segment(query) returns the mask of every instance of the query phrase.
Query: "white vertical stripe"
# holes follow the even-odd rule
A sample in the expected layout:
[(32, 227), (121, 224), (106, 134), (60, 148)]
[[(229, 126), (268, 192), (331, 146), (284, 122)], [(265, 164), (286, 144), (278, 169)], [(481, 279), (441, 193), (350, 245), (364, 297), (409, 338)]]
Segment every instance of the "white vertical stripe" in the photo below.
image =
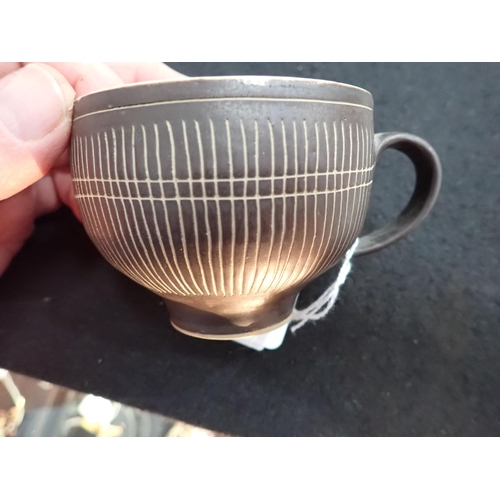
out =
[[(341, 224), (342, 222), (342, 229), (338, 243), (337, 243), (334, 255), (331, 260), (334, 262), (339, 259), (344, 250), (347, 230), (347, 216), (349, 209), (350, 193), (342, 191), (341, 194), (341, 200), (345, 195), (345, 208), (341, 209), (342, 217)], [(349, 187), (352, 168), (352, 127), (349, 123), (349, 140), (345, 141), (345, 133), (343, 139), (343, 146), (344, 150), (347, 150), (347, 143), (349, 143), (349, 166), (348, 171), (347, 186), (344, 185), (344, 173), (341, 177), (342, 181), (341, 187)], [(343, 173), (346, 169), (346, 158), (343, 154)], [(344, 127), (344, 122), (341, 123)]]
[(194, 232), (194, 237), (197, 260), (206, 294), (210, 296), (210, 294), (206, 280), (203, 264), (201, 258), (199, 236), (197, 215), (196, 208), (196, 201), (192, 199), (194, 197), (192, 179), (193, 179), (189, 146), (188, 138), (185, 121), (182, 120), (183, 137), (184, 141), (188, 175), (189, 194), (191, 198), (191, 205), (193, 218)]
[[(360, 129), (359, 123), (356, 123), (356, 132), (357, 154), (357, 168), (359, 173), (356, 176), (355, 183), (357, 185), (361, 183), (366, 174), (366, 170), (364, 161), (361, 155), (361, 146), (360, 135), (362, 131), (362, 126)], [(356, 205), (356, 214), (355, 219), (352, 223), (352, 230), (351, 237), (354, 238), (358, 234), (361, 216), (362, 203), (362, 199), (364, 192), (361, 187), (361, 191), (358, 193)], [(356, 194), (354, 199), (356, 200)]]
[(72, 139), (73, 145), (73, 178), (80, 179), (73, 181), (75, 185), (75, 196), (78, 201), (79, 209), (86, 228), (89, 233), (90, 237), (94, 240), (95, 227), (91, 222), (87, 212), (86, 205), (90, 200), (78, 197), (84, 193), (82, 177), (83, 176), (82, 169), (82, 162), (80, 159), (81, 151), (80, 144), (81, 138), (75, 134)]
[[(244, 218), (244, 237), (243, 254), (241, 267), (240, 290), (240, 296), (245, 294), (244, 286), (245, 284), (245, 276), (247, 256), (249, 236), (248, 202), (243, 200)], [(243, 148), (244, 173), (243, 196), (247, 196), (249, 171), (248, 168), (248, 156), (246, 136), (243, 120), (240, 119), (240, 124)]]
[(236, 227), (235, 213), (234, 188), (235, 172), (234, 172), (232, 152), (232, 146), (230, 129), (228, 120), (226, 119), (225, 123), (226, 127), (227, 142), (228, 154), (230, 185), (231, 223), (231, 242), (229, 282), (230, 295), (234, 297), (235, 280), (234, 259), (235, 249)]
[[(117, 219), (124, 243), (127, 247), (136, 264), (138, 278), (142, 277), (142, 279), (146, 281), (148, 287), (156, 291), (158, 288), (151, 278), (151, 272), (144, 260), (142, 253), (139, 249), (130, 223), (131, 216), (127, 211), (127, 207), (126, 200), (121, 200), (125, 223), (127, 227), (127, 232), (132, 243), (133, 249), (129, 246), (119, 216)], [(131, 191), (129, 185), (129, 181), (127, 169), (126, 144), (127, 144), (125, 129), (122, 125), (121, 130), (121, 150), (122, 158), (123, 176), (126, 181), (125, 184), (127, 193), (130, 195)], [(118, 164), (117, 160), (115, 164), (116, 173), (116, 177), (118, 180)], [(135, 224), (137, 228), (137, 220)], [(130, 201), (131, 205), (134, 202)]]
[(166, 122), (170, 142), (173, 182), (176, 198), (178, 213), (178, 218), (180, 227), (182, 250), (188, 272), (191, 278), (192, 283), (201, 295), (204, 295), (201, 289), (198, 285), (194, 277), (189, 258), (186, 238), (182, 206), (179, 194), (177, 174), (177, 170), (175, 148), (175, 143), (173, 135), (172, 127), (168, 119)]
[[(360, 202), (360, 197), (362, 193), (359, 189), (355, 189), (352, 195), (353, 212), (350, 224), (348, 239), (349, 242), (354, 239), (356, 235), (357, 223), (359, 214)], [(356, 122), (356, 168), (355, 172), (354, 185), (359, 185), (359, 177), (363, 174), (359, 171), (363, 170), (362, 165), (360, 168), (360, 151), (359, 128), (359, 124), (360, 123)]]
[(317, 274), (318, 275), (325, 271), (328, 267), (331, 254), (333, 251), (333, 232), (336, 225), (337, 210), (336, 205), (337, 195), (336, 191), (337, 187), (338, 159), (338, 138), (336, 122), (332, 121), (333, 133), (333, 147), (334, 151), (333, 168), (332, 170), (334, 186), (333, 191), (334, 191), (331, 195), (332, 199), (332, 213), (330, 219), (330, 229), (329, 234), (325, 248), (325, 254), (318, 269)]
[(259, 129), (257, 120), (254, 120), (254, 153), (255, 167), (256, 189), (256, 204), (257, 214), (256, 221), (255, 256), (252, 281), (247, 293), (250, 293), (254, 285), (256, 277), (260, 251), (261, 235), (261, 217), (260, 194), (260, 185), (259, 181), (260, 177), (259, 160)]
[[(294, 217), (293, 222), (292, 235), (289, 246), (289, 249), (283, 270), (286, 271), (295, 242), (295, 238), (297, 225), (297, 203), (298, 197), (297, 193), (298, 189), (298, 180), (297, 176), (298, 172), (298, 149), (297, 132), (296, 123), (293, 119), (293, 129), (294, 151), (295, 178), (294, 187), (295, 196), (296, 197), (292, 198), (294, 205)], [(285, 279), (282, 284), (282, 288), (285, 288), (285, 286), (289, 281), (291, 277), (292, 273), (290, 273)], [(281, 282), (281, 276), (280, 279)]]
[[(331, 250), (325, 264), (324, 270), (328, 268), (334, 260), (334, 256), (338, 248), (338, 243), (342, 235), (340, 227), (341, 220), (335, 220), (336, 216), (342, 219), (343, 210), (342, 206), (343, 198), (343, 173), (345, 169), (345, 134), (344, 121), (341, 119), (341, 127), (342, 149), (340, 168), (338, 163), (336, 163), (336, 170), (334, 190), (337, 190), (337, 179), (340, 178), (340, 201), (338, 207), (338, 214), (336, 213), (332, 220), (332, 227), (336, 227), (336, 231), (335, 238), (331, 247)], [(337, 210), (336, 200), (337, 202), (338, 193), (335, 193), (335, 206)]]
[[(80, 198), (79, 201), (80, 201), (79, 205), (82, 217), (86, 224), (86, 228), (94, 243), (97, 244), (96, 225), (92, 214), (90, 210), (90, 204), (91, 200), (87, 198)], [(74, 139), (75, 149), (76, 171), (79, 179), (84, 178), (83, 168), (84, 170), (83, 149), (83, 141), (81, 137), (75, 135)], [(88, 183), (84, 183), (83, 179), (77, 181), (77, 188), (74, 193), (77, 197), (85, 192), (86, 187), (88, 191)]]
[[(156, 286), (147, 275), (144, 265), (139, 264), (137, 260), (137, 253), (134, 254), (127, 241), (125, 233), (122, 227), (116, 199), (114, 209), (116, 217), (118, 228), (115, 226), (113, 220), (112, 222), (114, 231), (116, 235), (117, 241), (121, 248), (124, 256), (129, 264), (131, 277), (135, 280), (145, 284), (149, 288), (156, 290)], [(108, 169), (111, 177), (118, 179), (117, 144), (115, 129), (112, 129), (113, 149), (113, 163), (114, 171), (112, 175), (111, 166)], [(124, 219), (128, 221), (128, 218), (125, 207), (125, 202), (121, 201), (124, 215)], [(134, 239), (129, 227), (129, 234), (131, 239), (134, 240)], [(125, 166), (125, 157), (124, 155), (122, 164)]]
[(329, 240), (325, 239), (327, 224), (328, 219), (329, 221), (329, 203), (330, 199), (333, 199), (333, 195), (328, 190), (331, 172), (330, 171), (330, 150), (328, 128), (326, 122), (323, 122), (324, 133), (325, 137), (326, 159), (326, 171), (327, 175), (325, 177), (325, 197), (324, 216), (322, 236), (318, 251), (317, 261), (315, 263), (313, 276), (317, 275), (321, 268), (328, 246)]
[[(224, 263), (222, 254), (223, 240), (223, 234), (222, 221), (219, 200), (214, 201), (216, 207), (218, 228), (218, 249), (220, 278), (221, 280), (222, 295), (226, 296), (224, 273)], [(212, 120), (209, 120), (210, 126), (213, 163), (215, 193), (218, 198), (219, 195), (219, 187), (218, 168), (216, 150), (216, 141), (214, 128)]]
[[(162, 200), (162, 205), (164, 213), (166, 230), (172, 256), (177, 273), (172, 270), (172, 272), (176, 279), (179, 286), (184, 290), (185, 294), (196, 294), (190, 286), (189, 286), (179, 265), (177, 257), (177, 251), (173, 239), (167, 207), (167, 200)], [(160, 156), (159, 144), (160, 142), (158, 124), (154, 123), (156, 159), (159, 179), (159, 186), (163, 191), (163, 183), (166, 179), (163, 178), (163, 167)], [(162, 238), (162, 249), (166, 252), (164, 245)], [(160, 234), (159, 228), (158, 230)]]
[[(149, 174), (150, 171), (149, 166), (148, 150), (147, 133), (144, 125), (141, 125), (143, 139), (144, 169), (147, 175), (148, 197), (145, 197), (141, 203), (141, 207), (144, 219), (144, 225), (147, 231), (153, 255), (163, 273), (164, 277), (170, 282), (170, 287), (173, 291), (171, 293), (176, 294), (185, 295), (178, 285), (171, 276), (175, 277), (175, 273), (168, 257), (164, 246), (163, 237), (159, 229), (158, 220), (154, 200), (152, 197), (152, 193), (151, 182)], [(160, 259), (154, 246), (154, 242), (150, 231), (143, 207), (143, 202), (149, 201), (151, 205), (152, 215), (156, 236), (156, 240), (160, 247), (163, 256), (163, 260)], [(170, 273), (166, 272), (165, 267), (165, 263), (170, 271)], [(157, 163), (158, 170), (162, 166), (158, 163)]]
[[(296, 281), (297, 270), (301, 272), (303, 265), (301, 262), (302, 256), (304, 251), (307, 238), (308, 216), (308, 188), (307, 186), (308, 176), (304, 175), (304, 191), (301, 195), (304, 201), (304, 212), (302, 215), (302, 222), (303, 234), (301, 250), (297, 259), (296, 259), (294, 267), (286, 283), (292, 282)], [(308, 171), (308, 133), (305, 119), (303, 120), (304, 142), (304, 173), (305, 175)]]
[[(116, 250), (110, 240), (115, 236), (109, 228), (107, 219), (107, 215), (111, 215), (110, 202), (108, 199), (104, 198), (106, 205), (106, 209), (103, 208), (103, 201), (99, 198), (100, 211), (96, 211), (98, 203), (94, 202), (95, 215), (99, 223), (101, 229), (99, 238), (100, 246), (105, 250), (105, 254), (110, 262), (114, 267), (121, 268), (120, 260), (117, 256)], [(99, 146), (98, 162), (96, 158), (94, 139), (92, 135), (90, 135), (92, 164), (95, 174), (95, 178), (99, 179), (103, 179), (103, 174), (100, 143), (100, 137), (97, 133), (97, 138)], [(87, 158), (87, 173), (89, 173), (90, 165)], [(101, 187), (106, 194), (104, 182), (101, 182)], [(95, 182), (95, 188), (98, 192), (97, 182)], [(97, 172), (97, 166), (99, 166), (99, 172)], [(103, 221), (103, 225), (100, 224), (101, 220)], [(88, 146), (87, 140), (86, 145)]]
[(283, 164), (282, 197), (282, 219), (280, 245), (277, 258), (276, 259), (276, 264), (275, 275), (269, 286), (263, 293), (267, 292), (271, 286), (274, 291), (280, 283), (282, 277), (286, 267), (286, 263), (283, 264), (281, 274), (279, 271), (282, 253), (286, 230), (286, 217), (287, 213), (286, 198), (286, 175), (288, 171), (288, 159), (286, 135), (286, 130), (283, 119), (281, 121), (281, 126), (283, 146)]
[[(124, 236), (118, 232), (117, 228), (113, 219), (114, 215), (118, 221), (119, 219), (119, 215), (117, 207), (117, 200), (108, 200), (108, 211), (113, 232), (113, 238), (122, 251), (118, 250), (117, 253), (120, 257), (121, 264), (120, 269), (134, 279), (141, 279), (143, 274), (133, 264), (124, 247)], [(112, 178), (110, 156), (108, 135), (106, 131), (103, 131), (106, 148), (106, 158), (109, 178)], [(113, 246), (116, 250), (116, 244), (112, 243)], [(111, 204), (113, 205), (113, 209), (109, 209)], [(100, 150), (98, 154), (102, 154)], [(114, 132), (113, 128), (112, 132)], [(111, 189), (112, 185), (110, 185)], [(102, 170), (101, 175), (102, 177)]]
[[(112, 263), (112, 258), (110, 255), (109, 248), (107, 245), (106, 233), (101, 223), (101, 219), (99, 216), (102, 210), (103, 200), (89, 199), (88, 207), (88, 211), (94, 222), (94, 236), (96, 245), (103, 251), (103, 255)], [(82, 154), (83, 176), (84, 177), (90, 178), (90, 168), (88, 138), (86, 135), (82, 140), (81, 147)], [(88, 192), (91, 193), (92, 187), (89, 183), (85, 183), (81, 186), (85, 186)], [(94, 187), (97, 192), (97, 182), (94, 182)], [(97, 201), (101, 208), (97, 209)], [(92, 166), (95, 173), (95, 163)], [(85, 149), (83, 146), (83, 141), (85, 144)], [(97, 176), (95, 175), (92, 177), (97, 178)]]
[(202, 139), (200, 129), (199, 122), (195, 119), (195, 126), (199, 152), (202, 190), (203, 196), (203, 208), (205, 219), (205, 224), (207, 240), (207, 251), (208, 265), (211, 274), (213, 294), (218, 295), (215, 277), (215, 272), (212, 259), (212, 248), (213, 246), (212, 237), (209, 219), (206, 186), (205, 164)]
[[(317, 211), (317, 201), (320, 194), (314, 194), (313, 225), (313, 237), (310, 246), (309, 252), (305, 261), (302, 267), (302, 271), (296, 280), (303, 280), (306, 276), (310, 276), (314, 270), (314, 264), (309, 268), (309, 263), (317, 238), (317, 220), (318, 216)], [(320, 148), (319, 139), (318, 124), (316, 121), (314, 126), (315, 133), (316, 155), (316, 160), (314, 176), (314, 187), (315, 193), (318, 189), (318, 180), (319, 164)], [(326, 198), (327, 194), (325, 189), (325, 205), (326, 203)], [(316, 253), (315, 258), (318, 258), (318, 253)], [(322, 216), (326, 219), (326, 213)], [(308, 177), (307, 176), (306, 181), (307, 184)]]
[[(344, 242), (344, 247), (348, 247), (352, 244), (351, 241), (353, 240), (352, 231), (355, 225), (354, 216), (357, 209), (357, 205), (356, 200), (359, 189), (354, 189), (346, 194), (347, 198), (350, 203), (350, 214), (348, 222), (349, 226), (346, 230), (346, 236)], [(356, 164), (356, 168), (357, 169), (353, 170), (354, 156), (354, 147), (353, 130), (352, 124), (349, 124), (350, 142), (350, 170), (348, 178), (348, 186), (351, 186), (351, 177), (354, 172), (355, 182), (357, 177), (357, 172), (359, 169), (359, 156)]]
[[(95, 199), (89, 199), (89, 213), (93, 216), (97, 229), (95, 232), (96, 245), (102, 250), (105, 257), (112, 263), (113, 259), (106, 244), (106, 232), (103, 227), (99, 215), (102, 211), (102, 206), (103, 202), (100, 198), (99, 200)], [(88, 138), (89, 137), (85, 136), (82, 143), (82, 154), (84, 154), (83, 162), (84, 168), (84, 177), (90, 178), (90, 170)], [(86, 186), (89, 193), (91, 194), (92, 186), (87, 183)], [(94, 187), (97, 192), (97, 182), (94, 182)], [(97, 202), (101, 207), (99, 211), (97, 208)], [(95, 171), (95, 163), (94, 161), (93, 166)], [(85, 146), (83, 149), (83, 143), (84, 142)], [(98, 178), (95, 174), (93, 177)], [(93, 139), (91, 135), (91, 142)]]
[(272, 207), (270, 216), (271, 226), (271, 239), (269, 245), (268, 255), (265, 268), (260, 284), (255, 293), (259, 293), (266, 279), (272, 277), (268, 275), (272, 253), (274, 248), (276, 217), (275, 195), (275, 179), (276, 175), (275, 158), (275, 148), (274, 133), (272, 125), (269, 119), (268, 120), (269, 135), (271, 150), (271, 174), (270, 181), (271, 190), (270, 192), (272, 196), (271, 199)]
[[(364, 156), (366, 165), (374, 166), (374, 159), (371, 154), (373, 148), (374, 138), (373, 131), (366, 126), (364, 127), (365, 145), (366, 150)], [(369, 204), (369, 200), (370, 190), (371, 186), (366, 186), (363, 190), (363, 202), (362, 211), (363, 217), (362, 222), (364, 222), (364, 218), (368, 209)], [(373, 175), (373, 170), (369, 171), (371, 172), (367, 172), (367, 178)]]
[[(134, 226), (136, 230), (137, 238), (142, 248), (142, 256), (139, 252), (142, 261), (144, 256), (149, 264), (145, 264), (154, 282), (157, 284), (156, 289), (162, 292), (170, 292), (162, 280), (153, 264), (143, 238), (141, 229), (147, 224), (142, 204), (142, 200), (138, 202), (142, 215), (143, 220), (141, 224), (133, 202), (131, 199), (129, 202), (131, 206), (133, 216)], [(135, 185), (139, 197), (139, 188), (137, 180), (136, 154), (135, 135), (135, 126), (132, 124), (131, 133), (131, 162), (133, 179), (130, 179)], [(149, 240), (151, 243), (151, 238), (149, 234)]]
[[(351, 196), (352, 192), (345, 192), (345, 208), (342, 212), (342, 231), (341, 236), (332, 260), (333, 262), (339, 259), (343, 253), (346, 245), (349, 228), (347, 225), (352, 212), (353, 205)], [(349, 122), (349, 137), (348, 141), (349, 147), (349, 164), (347, 180), (347, 186), (349, 188), (352, 174), (353, 152), (352, 124)], [(341, 195), (344, 195), (343, 191)], [(342, 177), (344, 182), (343, 176)]]

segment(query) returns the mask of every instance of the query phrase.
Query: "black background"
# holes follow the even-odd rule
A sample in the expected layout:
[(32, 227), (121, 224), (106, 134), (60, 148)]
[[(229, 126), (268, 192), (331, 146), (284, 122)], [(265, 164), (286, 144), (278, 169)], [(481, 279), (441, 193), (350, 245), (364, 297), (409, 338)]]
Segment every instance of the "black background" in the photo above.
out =
[[(500, 64), (231, 63), (171, 63), (174, 68), (191, 76), (259, 74), (324, 78), (354, 84), (371, 91), (375, 99), (375, 131), (406, 131), (422, 136), (435, 147), (443, 163), (443, 187), (435, 209), (419, 229), (403, 241), (379, 253), (357, 259), (336, 306), (326, 319), (303, 327), (295, 335), (288, 333), (283, 346), (275, 351), (256, 352), (231, 342), (212, 342), (189, 338), (172, 329), (160, 299), (114, 270), (96, 251), (83, 229), (66, 209), (39, 220), (35, 233), (0, 280), (0, 366), (80, 390), (93, 393), (222, 432), (239, 435), (500, 435), (500, 247), (499, 224), (500, 186)], [(410, 162), (399, 153), (388, 151), (377, 166), (365, 232), (383, 224), (397, 214), (411, 194), (414, 178)], [(301, 295), (299, 307), (309, 303), (336, 277), (336, 268), (314, 281)]]

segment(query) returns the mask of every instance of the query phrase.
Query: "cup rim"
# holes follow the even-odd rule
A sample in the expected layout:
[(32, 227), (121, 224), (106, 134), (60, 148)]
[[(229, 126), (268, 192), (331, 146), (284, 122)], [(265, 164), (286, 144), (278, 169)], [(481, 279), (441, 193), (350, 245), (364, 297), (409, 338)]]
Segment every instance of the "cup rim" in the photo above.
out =
[(159, 80), (135, 83), (101, 90), (86, 94), (75, 100), (75, 116), (77, 117), (101, 111), (165, 102), (176, 100), (183, 101), (236, 98), (259, 99), (289, 99), (319, 101), (335, 101), (355, 104), (373, 110), (373, 98), (370, 92), (360, 87), (330, 80), (310, 78), (255, 75), (192, 77), (174, 80)]
[(165, 85), (179, 83), (210, 81), (228, 81), (241, 80), (253, 84), (257, 84), (264, 79), (269, 81), (273, 80), (291, 82), (295, 81), (300, 82), (307, 82), (332, 85), (351, 89), (361, 91), (367, 94), (372, 95), (369, 91), (359, 86), (331, 80), (317, 78), (277, 76), (255, 75), (235, 75), (227, 76), (224, 75), (220, 76), (211, 76), (189, 77), (180, 79), (164, 80), (155, 80), (140, 82), (136, 82), (91, 92), (77, 98), (75, 103), (87, 97), (120, 89), (127, 88), (148, 86)]

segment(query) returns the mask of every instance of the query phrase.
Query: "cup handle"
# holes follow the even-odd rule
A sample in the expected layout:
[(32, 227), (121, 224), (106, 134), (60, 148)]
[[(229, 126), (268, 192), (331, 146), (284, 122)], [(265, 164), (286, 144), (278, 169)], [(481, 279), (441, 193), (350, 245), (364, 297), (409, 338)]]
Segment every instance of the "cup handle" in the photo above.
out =
[(396, 219), (382, 228), (361, 237), (354, 255), (356, 256), (368, 254), (382, 249), (401, 239), (416, 228), (427, 216), (435, 203), (440, 188), (442, 172), (440, 161), (434, 149), (424, 140), (417, 136), (405, 133), (393, 132), (375, 134), (374, 139), (376, 161), (385, 149), (391, 148), (402, 152), (410, 158), (414, 165), (416, 172), (416, 184), (412, 197), (406, 206)]

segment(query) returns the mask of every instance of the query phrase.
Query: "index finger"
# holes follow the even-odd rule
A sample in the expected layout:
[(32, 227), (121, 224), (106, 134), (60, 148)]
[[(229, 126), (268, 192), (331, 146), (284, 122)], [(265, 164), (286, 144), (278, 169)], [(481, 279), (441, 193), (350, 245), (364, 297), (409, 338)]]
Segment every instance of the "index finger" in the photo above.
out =
[(108, 62), (107, 64), (126, 84), (160, 80), (177, 80), (189, 78), (181, 73), (180, 73), (161, 62), (140, 62), (120, 63)]
[(70, 63), (64, 62), (47, 62), (46, 64), (55, 69), (64, 76), (74, 89), (76, 93), (76, 98), (92, 92), (118, 87), (124, 84), (123, 80), (105, 63), (77, 62)]

